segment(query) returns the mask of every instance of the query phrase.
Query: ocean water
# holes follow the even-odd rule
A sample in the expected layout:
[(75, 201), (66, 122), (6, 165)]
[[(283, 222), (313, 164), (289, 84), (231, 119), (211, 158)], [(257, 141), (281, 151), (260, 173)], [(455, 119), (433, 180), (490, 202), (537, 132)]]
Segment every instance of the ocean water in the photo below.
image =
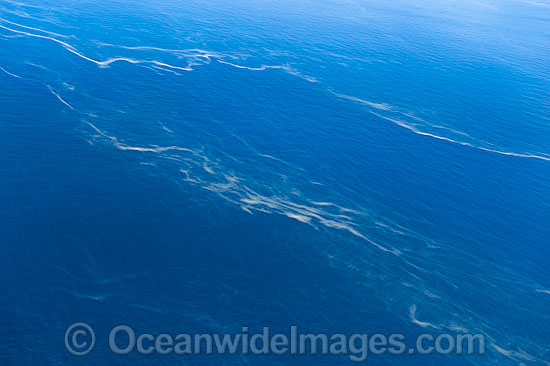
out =
[[(344, 0), (310, 1), (164, 1), (0, 1), (0, 277), (2, 285), (0, 361), (1, 365), (143, 365), (188, 364), (315, 365), (352, 364), (346, 356), (168, 355), (114, 355), (109, 349), (106, 336), (115, 325), (127, 324), (138, 332), (168, 333), (239, 332), (243, 326), (286, 331), (292, 324), (315, 333), (403, 333), (409, 340), (422, 333), (482, 333), (487, 339), (487, 354), (471, 356), (370, 356), (367, 363), (385, 365), (550, 365), (550, 3), (545, 0), (386, 1)], [(76, 321), (91, 324), (97, 335), (96, 348), (86, 357), (75, 357), (66, 351), (63, 339), (67, 327)]]

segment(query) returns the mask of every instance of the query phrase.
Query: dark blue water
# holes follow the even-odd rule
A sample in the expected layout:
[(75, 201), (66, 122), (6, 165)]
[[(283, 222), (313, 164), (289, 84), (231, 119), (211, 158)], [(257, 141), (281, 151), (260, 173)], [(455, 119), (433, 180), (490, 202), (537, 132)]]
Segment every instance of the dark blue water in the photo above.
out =
[[(145, 5), (133, 1), (63, 2), (0, 2), (0, 279), (2, 284), (0, 361), (2, 365), (233, 364), (351, 364), (347, 356), (172, 356), (113, 355), (105, 339), (113, 326), (126, 323), (139, 332), (167, 333), (238, 332), (244, 325), (259, 332), (264, 325), (285, 332), (292, 325), (317, 333), (401, 333), (412, 339), (417, 333), (470, 332), (487, 336), (486, 356), (372, 356), (369, 364), (427, 365), (548, 365), (550, 358), (550, 3), (543, 1), (488, 0), (457, 2), (307, 1), (200, 1), (191, 3), (156, 0)], [(93, 353), (81, 358), (70, 355), (62, 342), (66, 327), (79, 320), (94, 326), (98, 339)]]

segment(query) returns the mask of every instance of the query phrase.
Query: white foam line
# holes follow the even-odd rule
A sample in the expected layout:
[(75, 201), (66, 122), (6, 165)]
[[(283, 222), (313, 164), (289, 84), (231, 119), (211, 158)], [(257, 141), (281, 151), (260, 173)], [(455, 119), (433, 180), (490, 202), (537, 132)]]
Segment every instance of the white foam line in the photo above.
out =
[(118, 150), (129, 151), (146, 152), (159, 153), (169, 151), (183, 151), (191, 153), (196, 155), (196, 152), (190, 149), (175, 146), (161, 147), (163, 146), (142, 147), (130, 146), (119, 142), (117, 138), (109, 135), (97, 127), (93, 124), (89, 122), (84, 122), (87, 124), (99, 134), (110, 140), (116, 148), (120, 149)]
[[(350, 217), (331, 213), (318, 208), (325, 206), (339, 207), (330, 203), (325, 203), (316, 207), (312, 207), (290, 201), (277, 197), (266, 197), (245, 186), (239, 185), (240, 178), (224, 175), (226, 182), (210, 183), (199, 178), (191, 177), (189, 170), (179, 169), (186, 177), (186, 181), (200, 185), (205, 189), (216, 193), (225, 199), (237, 205), (247, 212), (256, 211), (270, 213), (277, 213), (310, 225), (314, 219), (319, 223), (328, 228), (333, 228), (346, 231), (366, 241), (382, 251), (396, 255), (402, 254), (397, 250), (387, 248), (366, 237), (354, 228)], [(209, 159), (190, 149), (175, 146), (161, 147), (157, 146), (145, 147), (130, 146), (122, 143), (115, 137), (109, 135), (91, 123), (83, 121), (100, 135), (110, 140), (113, 145), (120, 150), (129, 151), (160, 153), (168, 151), (185, 151), (202, 159), (203, 163), (187, 159), (191, 163), (211, 174), (216, 175), (215, 171), (206, 164)], [(237, 195), (237, 200), (230, 198), (226, 194)], [(169, 156), (163, 156), (167, 158), (174, 158)]]
[(263, 157), (269, 159), (278, 161), (282, 161), (281, 160), (277, 158), (270, 155), (264, 154), (257, 154), (257, 156)]
[(180, 151), (193, 152), (192, 150), (176, 146), (160, 147), (162, 146), (148, 147), (138, 147), (126, 145), (119, 142), (117, 141), (119, 140), (114, 140), (114, 146), (121, 150), (125, 150), (143, 152), (150, 152), (157, 153), (169, 151)]
[(468, 134), (448, 127), (429, 123), (429, 122), (411, 113), (407, 113), (403, 112), (401, 114), (407, 117), (417, 121), (421, 122), (434, 128), (446, 130), (451, 132), (455, 134), (461, 135), (466, 137), (471, 138)]
[[(99, 61), (84, 55), (76, 50), (74, 46), (55, 38), (31, 33), (13, 29), (0, 25), (0, 28), (22, 35), (50, 40), (61, 45), (67, 50), (77, 56), (90, 62), (94, 63), (100, 67), (107, 67), (116, 62), (127, 62), (133, 64), (150, 64), (175, 70), (189, 71), (193, 71), (192, 66), (198, 64), (190, 62), (187, 67), (177, 66), (154, 60), (139, 60), (123, 57), (113, 58), (103, 61)], [(243, 66), (231, 63), (218, 59), (217, 62), (241, 69), (246, 69), (252, 71), (263, 71), (269, 69), (281, 69), (292, 75), (299, 77), (313, 83), (319, 82), (315, 78), (303, 75), (296, 70), (288, 66), (278, 65), (271, 66), (269, 65), (263, 65), (260, 67), (251, 67)], [(189, 54), (183, 55), (189, 58), (203, 58), (209, 61), (212, 58), (222, 57), (214, 53), (209, 54), (202, 50), (195, 49), (193, 50), (187, 50), (184, 52), (192, 51), (196, 51), (196, 54)], [(129, 47), (125, 46), (115, 46), (128, 49), (134, 49), (168, 51), (177, 52), (177, 50), (169, 50), (146, 46)], [(27, 28), (34, 29), (29, 27)]]
[(75, 110), (75, 108), (74, 108), (67, 102), (58, 94), (48, 85), (48, 87), (51, 93), (58, 98), (60, 102), (61, 102), (65, 105), (72, 110)]
[(183, 75), (173, 70), (170, 70), (159, 66), (153, 65), (151, 68), (155, 70), (159, 70), (164, 72), (168, 72), (173, 74), (176, 75), (180, 76)]
[(241, 69), (245, 69), (253, 71), (263, 71), (269, 69), (284, 69), (288, 67), (284, 66), (275, 66), (263, 65), (260, 67), (251, 67), (243, 66), (231, 63), (221, 60), (216, 60), (220, 63), (228, 65), (237, 68)]
[(23, 25), (13, 22), (10, 21), (3, 18), (0, 18), (0, 21), (23, 28), (40, 32), (53, 36), (64, 38), (69, 38), (69, 36), (59, 34), (51, 32), (37, 28), (35, 28)]
[(493, 6), (489, 4), (484, 3), (479, 1), (475, 1), (475, 0), (473, 2), (483, 7), (488, 8), (494, 10), (498, 10), (496, 11), (500, 10), (500, 9)]
[[(491, 347), (492, 347), (500, 354), (506, 357), (516, 361), (521, 360), (531, 361), (535, 361), (535, 358), (523, 352), (519, 352), (507, 350), (501, 347), (500, 347), (494, 343), (491, 343)], [(524, 363), (520, 363), (520, 365), (524, 365)]]
[(309, 76), (305, 75), (301, 73), (297, 70), (293, 68), (286, 66), (285, 66), (281, 68), (289, 74), (300, 78), (312, 83), (319, 83), (319, 82), (316, 78)]
[(536, 289), (538, 290), (534, 290), (538, 293), (542, 293), (550, 295), (550, 290), (540, 289)]
[(0, 70), (7, 74), (11, 76), (19, 79), (23, 79), (23, 77), (17, 75), (10, 72), (9, 72), (2, 67), (0, 67)]
[(65, 42), (59, 40), (55, 38), (26, 32), (12, 29), (4, 26), (0, 24), (0, 28), (16, 33), (32, 37), (47, 39), (60, 44), (67, 48), (68, 49), (73, 49), (73, 46)]
[(339, 229), (346, 230), (352, 234), (364, 240), (375, 247), (384, 252), (393, 254), (397, 256), (402, 255), (401, 251), (395, 249), (391, 249), (387, 248), (376, 242), (368, 238), (364, 235), (358, 232), (358, 231), (346, 224), (343, 224), (335, 221), (323, 219), (321, 223), (328, 227), (336, 228)]
[[(523, 158), (527, 158), (550, 161), (550, 156), (546, 156), (534, 154), (509, 152), (485, 147), (473, 144), (468, 142), (455, 140), (448, 137), (440, 136), (432, 133), (421, 131), (417, 128), (398, 119), (385, 116), (370, 110), (369, 112), (380, 118), (384, 119), (404, 128), (416, 134), (433, 138), (444, 141), (485, 151), (502, 155)], [(337, 97), (357, 102), (371, 107), (375, 109), (387, 111), (398, 112), (396, 108), (386, 104), (375, 103), (358, 98), (346, 95), (336, 93), (329, 89), (329, 91)], [(439, 126), (433, 126), (437, 128), (444, 128), (458, 134), (468, 135), (466, 134), (443, 127)], [(408, 116), (407, 114), (402, 113), (403, 115)], [(415, 119), (422, 120), (417, 118)]]
[[(226, 184), (215, 183), (204, 188), (218, 193), (222, 197), (242, 207), (246, 208), (247, 213), (251, 210), (268, 213), (278, 213), (297, 220), (314, 226), (311, 220), (315, 219), (324, 226), (339, 229), (346, 230), (368, 241), (368, 239), (351, 227), (350, 223), (334, 221), (324, 216), (331, 216), (336, 218), (340, 215), (335, 215), (310, 207), (298, 204), (282, 199), (275, 197), (266, 197), (255, 192), (246, 186), (242, 187), (235, 185), (235, 179)], [(227, 197), (223, 192), (229, 192), (235, 194), (240, 197), (238, 202)], [(379, 246), (379, 248), (385, 251), (391, 251), (386, 248)]]
[(424, 328), (430, 327), (436, 329), (441, 329), (441, 327), (435, 325), (429, 322), (427, 322), (419, 321), (416, 317), (416, 313), (417, 307), (414, 303), (410, 308), (410, 318), (413, 323), (420, 326)]
[(207, 51), (199, 49), (168, 49), (156, 47), (148, 46), (130, 46), (118, 45), (101, 42), (96, 42), (97, 45), (101, 47), (114, 47), (129, 50), (147, 50), (165, 52), (172, 53), (176, 53), (187, 57), (208, 58), (206, 59), (215, 58), (220, 58), (221, 55)]
[(288, 217), (298, 220), (302, 222), (311, 224), (312, 219), (316, 219), (320, 223), (326, 227), (338, 229), (346, 231), (366, 241), (380, 250), (389, 253), (396, 255), (402, 254), (399, 250), (387, 248), (368, 238), (352, 227), (352, 223), (344, 221), (338, 221), (324, 217), (327, 215), (337, 219), (341, 219), (340, 215), (333, 215), (315, 208), (291, 202), (263, 196), (257, 194), (251, 190), (245, 187), (245, 191), (249, 194), (247, 198), (241, 198), (241, 202), (247, 204), (249, 207), (258, 205), (267, 207), (271, 209), (277, 210), (282, 214)]
[(62, 45), (66, 49), (70, 52), (90, 62), (94, 63), (100, 67), (107, 67), (113, 63), (122, 61), (127, 62), (133, 64), (151, 64), (172, 69), (187, 71), (192, 71), (192, 69), (188, 67), (181, 67), (168, 64), (153, 60), (154, 61), (142, 60), (135, 60), (135, 59), (120, 57), (122, 58), (112, 58), (105, 61), (99, 61), (86, 56), (80, 53), (71, 45), (67, 43), (51, 37), (16, 30), (0, 25), (0, 28), (13, 32), (31, 37), (40, 38), (50, 40), (57, 43)]
[(338, 208), (340, 211), (353, 213), (358, 214), (362, 214), (359, 211), (343, 207), (338, 205), (331, 202), (323, 202), (315, 201), (311, 201), (309, 202), (317, 206), (330, 206)]
[(454, 140), (447, 137), (441, 136), (431, 133), (421, 131), (414, 127), (409, 125), (402, 121), (396, 119), (381, 115), (372, 111), (369, 111), (373, 114), (381, 118), (389, 121), (395, 124), (405, 128), (416, 134), (424, 136), (430, 137), (444, 141), (485, 151), (507, 156), (511, 156), (523, 158), (529, 158), (542, 160), (546, 161), (550, 161), (550, 157), (540, 156), (542, 155), (529, 154), (510, 152), (487, 148), (482, 146), (478, 146), (471, 143), (460, 141)]
[(289, 212), (284, 212), (283, 214), (288, 217), (299, 221), (303, 223), (305, 223), (310, 224), (312, 219), (313, 218), (302, 215), (297, 214)]
[(546, 3), (535, 2), (531, 1), (519, 1), (519, 2), (530, 5), (542, 7), (550, 7), (550, 4)]
[(210, 174), (215, 174), (214, 170), (211, 168), (205, 163), (203, 165), (203, 169)]
[(194, 70), (190, 67), (181, 67), (175, 66), (157, 61), (143, 61), (141, 62), (147, 63), (151, 63), (155, 65), (169, 68), (179, 70), (186, 71), (190, 71)]
[(38, 9), (44, 10), (47, 8), (34, 5), (26, 4), (20, 2), (9, 0), (4, 0), (4, 2), (14, 5), (22, 7), (26, 7)]
[[(4, 8), (1, 8), (2, 11), (7, 13), (12, 14), (18, 17), (23, 18), (35, 20), (41, 22), (47, 23), (53, 25), (57, 27), (68, 29), (75, 29), (76, 27), (58, 24), (54, 22), (29, 15), (28, 13), (20, 11), (15, 11)], [(68, 36), (64, 36), (62, 37), (66, 37)], [(69, 36), (72, 37), (74, 36)]]
[(12, 39), (25, 37), (22, 35), (7, 35), (1, 34), (0, 37), (2, 37), (4, 39)]
[(330, 92), (336, 96), (340, 98), (349, 100), (357, 102), (363, 104), (379, 110), (390, 111), (395, 111), (396, 108), (387, 104), (383, 103), (377, 103), (369, 101), (355, 97), (342, 94), (339, 94), (329, 89)]
[(325, 202), (309, 201), (313, 204), (319, 206), (336, 206), (336, 205), (330, 202)]
[(402, 112), (401, 115), (430, 126), (435, 128), (442, 129), (458, 134), (468, 137), (470, 137), (469, 135), (461, 131), (456, 130), (448, 127), (434, 124), (430, 123), (422, 118), (419, 117), (411, 113)]
[[(319, 215), (323, 214), (324, 211), (317, 208), (295, 203), (290, 201), (285, 201), (277, 200), (278, 204), (285, 208), (297, 211), (301, 211), (301, 212), (309, 215), (313, 215), (315, 218), (320, 219)], [(263, 199), (267, 199), (267, 198), (259, 195), (251, 189), (244, 187), (244, 189), (247, 193), (249, 198), (259, 197), (263, 197)], [(338, 218), (343, 218), (351, 220), (349, 217), (341, 215), (331, 215)], [(276, 200), (269, 199), (274, 202)]]

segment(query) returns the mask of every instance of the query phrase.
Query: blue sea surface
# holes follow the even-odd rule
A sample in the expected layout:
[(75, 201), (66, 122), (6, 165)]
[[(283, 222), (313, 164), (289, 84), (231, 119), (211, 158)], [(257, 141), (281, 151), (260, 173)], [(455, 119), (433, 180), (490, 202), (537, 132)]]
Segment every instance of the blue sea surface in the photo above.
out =
[[(0, 284), (0, 365), (159, 365), (185, 364), (316, 365), (353, 364), (347, 356), (314, 355), (114, 355), (106, 337), (114, 326), (125, 323), (140, 333), (239, 333), (244, 326), (257, 333), (265, 326), (284, 333), (293, 325), (312, 333), (400, 333), (413, 340), (420, 333), (482, 333), (487, 339), (486, 355), (371, 355), (366, 362), (376, 365), (550, 365), (550, 3), (546, 0), (385, 1), (377, 0), (256, 0), (138, 1), (0, 0)], [(66, 351), (63, 339), (67, 327), (74, 322), (90, 323), (98, 337), (94, 351), (83, 358)]]

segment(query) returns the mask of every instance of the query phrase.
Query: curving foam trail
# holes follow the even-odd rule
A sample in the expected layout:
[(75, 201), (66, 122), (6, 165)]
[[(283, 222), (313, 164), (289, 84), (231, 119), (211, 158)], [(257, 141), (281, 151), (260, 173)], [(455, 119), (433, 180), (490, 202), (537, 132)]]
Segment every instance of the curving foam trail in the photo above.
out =
[(287, 66), (282, 69), (287, 73), (294, 76), (298, 77), (307, 81), (311, 83), (319, 83), (319, 80), (311, 76), (305, 75), (300, 72), (292, 67)]
[[(447, 137), (428, 132), (421, 131), (416, 126), (409, 124), (402, 120), (395, 118), (386, 116), (369, 109), (370, 113), (378, 117), (391, 122), (412, 132), (418, 135), (425, 136), (463, 146), (469, 147), (483, 151), (494, 153), (502, 155), (523, 158), (536, 159), (546, 161), (550, 161), (550, 156), (527, 153), (519, 153), (489, 148), (469, 142), (457, 140)], [(357, 102), (377, 110), (384, 111), (397, 112), (403, 115), (407, 116), (407, 114), (399, 112), (397, 108), (386, 104), (370, 102), (362, 99), (346, 95), (336, 93), (329, 89), (329, 92), (340, 98)], [(437, 127), (447, 129), (453, 131), (455, 131), (442, 126), (434, 126)], [(455, 132), (455, 133), (467, 136), (467, 134), (459, 132)], [(422, 119), (416, 118), (418, 120)]]
[[(126, 62), (132, 64), (150, 64), (157, 67), (183, 71), (193, 71), (192, 66), (201, 64), (191, 62), (185, 67), (173, 65), (155, 60), (142, 60), (125, 57), (110, 58), (104, 61), (100, 61), (87, 56), (78, 51), (74, 46), (53, 37), (31, 33), (25, 31), (13, 29), (0, 24), (0, 28), (21, 35), (49, 40), (61, 45), (68, 51), (85, 60), (93, 63), (100, 67), (107, 67), (116, 62)], [(153, 47), (145, 46), (127, 47), (129, 46), (117, 46), (108, 44), (100, 43), (101, 45), (105, 45), (134, 50), (152, 50), (172, 52), (177, 52), (182, 51), (186, 57), (193, 59), (204, 59), (208, 61), (212, 58), (218, 58), (222, 57), (221, 55), (197, 49), (183, 50), (171, 50)], [(304, 76), (288, 66), (275, 66), (263, 65), (257, 68), (238, 65), (218, 59), (218, 62), (234, 67), (254, 71), (261, 71), (269, 69), (282, 69), (289, 73), (303, 78), (312, 82), (317, 82), (314, 78)]]
[(447, 137), (437, 135), (432, 133), (420, 131), (415, 127), (409, 125), (403, 121), (393, 118), (382, 115), (371, 111), (372, 114), (376, 115), (376, 116), (394, 123), (395, 124), (405, 128), (414, 133), (420, 135), (430, 137), (444, 141), (485, 151), (507, 156), (511, 156), (523, 158), (540, 159), (538, 160), (550, 161), (550, 157), (539, 155), (522, 153), (518, 153), (499, 150), (484, 147), (467, 142), (455, 140)]
[[(198, 185), (205, 189), (213, 192), (251, 214), (255, 211), (271, 214), (276, 213), (312, 226), (321, 225), (327, 228), (345, 231), (360, 238), (381, 251), (395, 255), (402, 254), (399, 250), (386, 247), (372, 240), (357, 230), (351, 216), (341, 214), (344, 212), (350, 214), (359, 212), (339, 206), (330, 202), (315, 202), (310, 205), (291, 201), (285, 197), (275, 196), (269, 197), (261, 194), (244, 184), (244, 179), (223, 173), (223, 169), (218, 167), (214, 169), (209, 158), (194, 150), (177, 146), (133, 146), (122, 143), (117, 138), (106, 133), (90, 122), (83, 121), (99, 135), (110, 141), (113, 146), (120, 150), (160, 154), (160, 157), (199, 168), (209, 174), (205, 175), (196, 170), (196, 176), (191, 176), (195, 172), (190, 169), (180, 168), (180, 172), (185, 175), (184, 181)], [(161, 153), (176, 151), (189, 153), (191, 158), (172, 154), (166, 155)], [(337, 212), (329, 211), (330, 207)]]
[(58, 94), (50, 87), (52, 86), (47, 85), (51, 93), (58, 98), (59, 101), (72, 110), (74, 110), (76, 109), (72, 106), (66, 101)]
[(279, 69), (284, 71), (289, 74), (300, 78), (313, 83), (317, 83), (319, 82), (316, 78), (302, 74), (297, 70), (287, 65), (262, 65), (259, 67), (251, 67), (239, 65), (225, 61), (221, 60), (216, 60), (220, 63), (231, 66), (236, 68), (249, 70), (252, 71), (264, 71), (270, 69)]
[(532, 1), (518, 1), (524, 4), (526, 4), (539, 7), (550, 7), (550, 3), (544, 3)]
[(394, 111), (396, 108), (390, 105), (383, 103), (377, 103), (369, 101), (355, 97), (342, 94), (339, 94), (329, 89), (329, 92), (340, 98), (349, 100), (360, 103), (379, 110), (390, 111)]
[(530, 361), (532, 362), (537, 361), (535, 358), (523, 352), (519, 352), (515, 351), (507, 350), (499, 346), (494, 343), (489, 344), (495, 351), (504, 356), (515, 361), (519, 362), (519, 365), (524, 365), (523, 361)]
[(127, 151), (147, 152), (158, 153), (170, 151), (182, 151), (186, 152), (195, 153), (193, 150), (176, 146), (160, 147), (162, 146), (143, 147), (139, 147), (127, 145), (120, 142), (116, 137), (108, 135), (108, 134), (101, 130), (93, 124), (89, 122), (84, 122), (88, 125), (99, 134), (104, 137), (108, 139), (112, 142), (114, 146), (120, 150)]
[(55, 37), (68, 38), (72, 37), (70, 36), (62, 35), (60, 34), (44, 30), (37, 28), (27, 26), (12, 22), (3, 18), (0, 18), (0, 21), (3, 22), (22, 28), (37, 31)]
[(429, 322), (427, 322), (419, 321), (416, 317), (417, 306), (414, 303), (410, 308), (410, 318), (412, 322), (413, 323), (420, 326), (424, 328), (431, 327), (429, 328), (440, 329), (442, 328)]
[(311, 222), (311, 217), (309, 217), (302, 215), (297, 214), (289, 212), (288, 211), (285, 215), (290, 218), (292, 218), (304, 223), (310, 224)]
[(41, 9), (43, 10), (47, 8), (39, 6), (27, 4), (12, 0), (2, 0), (5, 2), (9, 4), (15, 5), (15, 6), (32, 8), (37, 9)]
[(19, 79), (23, 79), (24, 78), (20, 76), (12, 73), (8, 71), (2, 67), (0, 67), (0, 70), (4, 72), (4, 73), (8, 75)]
[(118, 45), (102, 42), (95, 42), (100, 47), (112, 47), (130, 50), (155, 51), (172, 53), (184, 56), (202, 58), (208, 59), (213, 58), (219, 58), (224, 57), (217, 53), (199, 49), (170, 49), (148, 46), (130, 46)]
[[(367, 216), (367, 213), (339, 206), (322, 198), (317, 201), (295, 198), (290, 199), (283, 194), (262, 194), (249, 187), (257, 187), (258, 183), (250, 180), (248, 186), (244, 179), (231, 175), (199, 151), (178, 146), (159, 146), (155, 145), (133, 146), (103, 131), (91, 123), (83, 121), (96, 133), (118, 150), (148, 154), (138, 156), (148, 158), (152, 156), (173, 161), (178, 165), (179, 179), (215, 193), (250, 214), (264, 213), (281, 215), (311, 226), (340, 230), (345, 235), (350, 234), (365, 241), (380, 251), (407, 258), (412, 253), (405, 248), (403, 253), (396, 249), (385, 246), (371, 239), (362, 233), (363, 229), (355, 221), (359, 215)], [(401, 112), (397, 107), (387, 104), (374, 102), (336, 93), (329, 91), (338, 97), (370, 107), (369, 112), (416, 134), (490, 152), (517, 157), (550, 160), (550, 157), (532, 154), (521, 154), (491, 149), (471, 143), (457, 140), (431, 133), (420, 131), (420, 127), (445, 129), (465, 139), (470, 137), (466, 134), (440, 126), (420, 126), (428, 122), (414, 116)], [(178, 73), (174, 70), (192, 71), (192, 62), (185, 67), (169, 65), (156, 60), (139, 60), (123, 57), (99, 61), (81, 54), (75, 47), (51, 36), (56, 34), (27, 27), (23, 27), (47, 34), (35, 34), (19, 30), (13, 30), (0, 24), (1, 28), (14, 32), (20, 37), (27, 36), (47, 39), (57, 43), (73, 54), (95, 64), (100, 67), (107, 67), (116, 62), (125, 62), (133, 64), (147, 64), (149, 68), (158, 68), (164, 71)], [(130, 50), (180, 53), (187, 57), (209, 61), (213, 58), (230, 57), (196, 49), (188, 50), (174, 50), (143, 46), (132, 47), (108, 45)], [(444, 321), (435, 324), (417, 319), (417, 305), (413, 304), (409, 309), (409, 317), (411, 322), (423, 328), (441, 329), (445, 328), (464, 332), (465, 328), (451, 325)], [(217, 59), (221, 63), (236, 68), (254, 71), (260, 71), (270, 69), (279, 69), (312, 82), (317, 82), (315, 78), (308, 79), (297, 71), (288, 66), (275, 66), (247, 67)], [(508, 358), (527, 360), (529, 356), (521, 352), (510, 351), (493, 344), (495, 351)], [(412, 232), (404, 228), (398, 230), (380, 222), (374, 222), (377, 226), (386, 228), (394, 233), (413, 237)], [(433, 293), (422, 286), (423, 295), (430, 299), (445, 299), (445, 292)], [(383, 112), (397, 113), (419, 122), (418, 124), (384, 116)], [(49, 91), (71, 110), (75, 109), (48, 85)], [(290, 164), (270, 155), (257, 154), (265, 158)], [(542, 288), (533, 290), (538, 293), (550, 295), (550, 290)], [(23, 78), (6, 70), (0, 67), (1, 71), (13, 77)], [(143, 165), (154, 165), (158, 160), (139, 162)], [(408, 263), (417, 269), (428, 273), (419, 266)], [(419, 235), (414, 235), (420, 239), (427, 240)], [(405, 308), (403, 316), (408, 316)], [(161, 125), (168, 132), (172, 131)], [(468, 327), (476, 325), (469, 323)]]
[(151, 64), (160, 67), (165, 67), (171, 69), (185, 71), (194, 71), (190, 66), (184, 67), (176, 66), (168, 64), (154, 60), (151, 61), (147, 60), (138, 60), (130, 58), (125, 57), (121, 57), (108, 59), (104, 61), (99, 61), (86, 56), (82, 54), (77, 51), (71, 46), (72, 48), (66, 47), (68, 51), (84, 59), (93, 63), (102, 68), (108, 67), (112, 64), (118, 62), (125, 62), (136, 65), (141, 64)]
[(107, 67), (116, 62), (127, 62), (133, 64), (150, 64), (162, 67), (179, 70), (186, 71), (192, 71), (192, 68), (188, 66), (184, 67), (176, 66), (154, 60), (137, 60), (130, 58), (121, 57), (117, 58), (112, 58), (104, 61), (100, 61), (96, 60), (84, 55), (76, 50), (75, 47), (65, 42), (52, 37), (35, 34), (23, 31), (16, 30), (0, 25), (0, 28), (19, 34), (31, 37), (46, 39), (57, 43), (63, 46), (66, 50), (83, 59), (93, 63), (101, 67)]
[(286, 67), (284, 66), (275, 66), (263, 65), (259, 67), (253, 67), (243, 66), (235, 64), (221, 60), (216, 60), (220, 63), (231, 66), (236, 68), (249, 70), (254, 71), (263, 71), (269, 69), (283, 69)]
[(280, 69), (291, 75), (298, 77), (312, 83), (318, 83), (317, 79), (310, 76), (304, 75), (297, 70), (287, 65), (262, 65), (259, 67), (251, 67), (239, 65), (221, 60), (221, 58), (228, 57), (235, 58), (235, 57), (220, 54), (199, 49), (189, 49), (185, 50), (169, 49), (147, 46), (130, 46), (116, 45), (100, 42), (96, 42), (100, 47), (105, 46), (116, 47), (129, 50), (148, 50), (175, 53), (180, 56), (184, 56), (190, 60), (186, 66), (178, 66), (155, 60), (143, 60), (126, 57), (111, 58), (104, 61), (100, 61), (87, 56), (80, 52), (73, 46), (54, 37), (68, 38), (70, 37), (46, 31), (36, 28), (30, 27), (7, 21), (4, 22), (14, 25), (18, 27), (45, 33), (46, 35), (32, 33), (25, 31), (10, 28), (0, 24), (0, 28), (9, 31), (18, 35), (45, 39), (59, 44), (73, 54), (100, 67), (107, 67), (116, 62), (125, 62), (136, 65), (145, 64), (153, 65), (152, 67), (163, 71), (174, 72), (174, 70), (187, 71), (193, 71), (193, 66), (210, 63), (211, 59), (216, 58), (218, 62), (237, 68), (253, 71), (262, 71), (270, 69)]
[(0, 28), (7, 30), (11, 32), (27, 36), (32, 37), (40, 38), (50, 40), (57, 43), (62, 45), (63, 46), (68, 49), (73, 49), (74, 47), (67, 43), (59, 40), (55, 38), (47, 36), (36, 34), (18, 30), (12, 29), (2, 25), (0, 25)]

